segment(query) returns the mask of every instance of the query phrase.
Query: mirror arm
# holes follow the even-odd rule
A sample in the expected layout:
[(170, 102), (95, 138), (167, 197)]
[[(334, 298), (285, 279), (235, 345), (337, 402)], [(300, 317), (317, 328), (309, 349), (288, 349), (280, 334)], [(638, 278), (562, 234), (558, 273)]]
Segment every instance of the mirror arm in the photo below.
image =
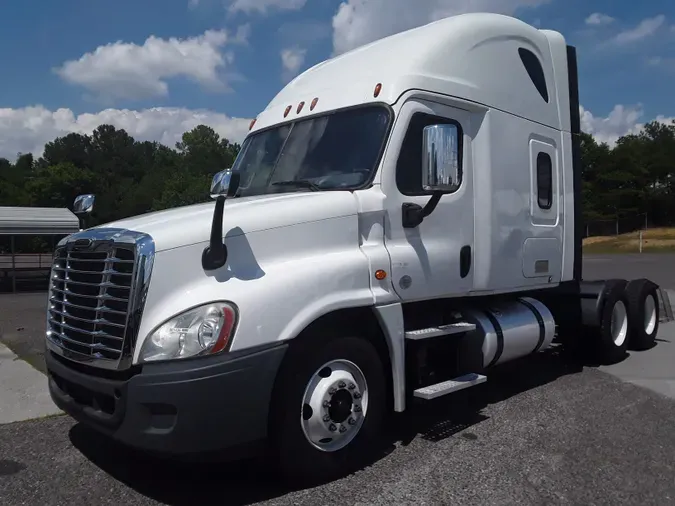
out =
[(223, 240), (223, 225), (224, 205), (227, 197), (231, 197), (236, 196), (240, 181), (240, 174), (234, 173), (231, 177), (230, 183), (227, 190), (226, 195), (218, 195), (215, 199), (215, 205), (209, 244), (203, 251), (202, 256), (202, 265), (205, 270), (214, 270), (223, 267), (227, 261), (228, 255), (227, 247)]
[(424, 207), (414, 203), (402, 203), (402, 226), (405, 228), (415, 228), (421, 224), (425, 218), (431, 214), (435, 209), (444, 193), (443, 191), (434, 191), (430, 199)]
[(202, 265), (205, 270), (214, 270), (223, 266), (227, 260), (227, 248), (222, 239), (223, 223), (224, 205), (226, 197), (220, 194), (216, 199), (209, 246), (204, 249), (202, 256)]

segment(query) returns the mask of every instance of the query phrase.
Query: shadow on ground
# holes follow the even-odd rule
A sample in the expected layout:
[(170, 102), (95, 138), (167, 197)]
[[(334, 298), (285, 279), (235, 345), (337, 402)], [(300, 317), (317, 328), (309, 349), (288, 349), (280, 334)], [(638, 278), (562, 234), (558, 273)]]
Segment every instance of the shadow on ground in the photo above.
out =
[[(74, 446), (87, 458), (105, 472), (143, 495), (169, 505), (212, 504), (245, 505), (282, 496), (292, 491), (277, 479), (269, 468), (259, 460), (219, 463), (208, 462), (192, 464), (160, 459), (126, 448), (79, 424), (71, 429), (70, 438)], [(554, 348), (540, 354), (494, 369), (489, 382), (427, 405), (420, 403), (404, 414), (397, 415), (388, 429), (386, 449), (378, 459), (383, 459), (396, 450), (396, 444), (407, 445), (418, 437), (435, 443), (451, 437), (476, 438), (468, 429), (488, 419), (481, 411), (488, 406), (554, 381), (563, 376), (582, 372), (583, 365), (572, 360)]]

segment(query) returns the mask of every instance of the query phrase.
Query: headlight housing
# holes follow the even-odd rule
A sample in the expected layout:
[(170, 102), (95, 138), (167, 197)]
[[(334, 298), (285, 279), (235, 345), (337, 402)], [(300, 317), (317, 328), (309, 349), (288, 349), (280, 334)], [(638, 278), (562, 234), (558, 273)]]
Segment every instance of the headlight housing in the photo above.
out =
[(213, 302), (190, 309), (172, 318), (155, 329), (145, 340), (141, 349), (139, 358), (140, 362), (151, 362), (187, 358), (218, 353), (226, 349), (228, 345), (235, 326), (237, 315), (236, 307), (232, 304), (227, 302)]

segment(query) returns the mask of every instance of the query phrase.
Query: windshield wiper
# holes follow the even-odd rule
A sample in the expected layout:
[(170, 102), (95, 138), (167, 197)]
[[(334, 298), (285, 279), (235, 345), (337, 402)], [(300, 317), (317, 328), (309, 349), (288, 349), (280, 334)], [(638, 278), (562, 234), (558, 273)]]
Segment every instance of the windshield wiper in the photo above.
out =
[(286, 181), (280, 181), (272, 183), (272, 186), (294, 186), (298, 187), (307, 188), (313, 191), (320, 191), (321, 189), (320, 187), (308, 180), (290, 180)]

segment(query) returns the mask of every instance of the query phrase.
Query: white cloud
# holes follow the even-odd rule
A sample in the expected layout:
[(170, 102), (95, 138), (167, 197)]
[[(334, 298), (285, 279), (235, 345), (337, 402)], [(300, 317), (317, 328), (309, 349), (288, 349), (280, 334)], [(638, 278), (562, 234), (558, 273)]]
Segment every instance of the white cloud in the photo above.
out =
[(250, 14), (252, 12), (256, 11), (261, 14), (266, 14), (270, 9), (285, 10), (301, 10), (305, 5), (308, 0), (232, 0), (229, 9), (232, 13), (240, 11)]
[(665, 15), (658, 15), (651, 18), (647, 18), (643, 20), (635, 27), (631, 29), (623, 31), (618, 34), (612, 39), (615, 44), (627, 44), (639, 41), (653, 35), (662, 27), (666, 20)]
[(604, 25), (612, 23), (614, 20), (614, 18), (606, 14), (596, 12), (587, 17), (585, 21), (586, 25)]
[(282, 79), (287, 82), (294, 78), (298, 73), (305, 60), (307, 50), (296, 47), (293, 48), (289, 48), (283, 49), (280, 53), (283, 68), (282, 75)]
[(96, 113), (86, 113), (75, 115), (70, 109), (64, 108), (52, 111), (40, 106), (34, 106), (17, 109), (0, 108), (0, 156), (14, 161), (18, 152), (26, 153), (31, 152), (37, 157), (42, 155), (44, 144), (58, 137), (73, 133), (89, 134), (101, 124), (111, 124), (126, 131), (137, 140), (145, 140), (158, 141), (173, 148), (183, 133), (200, 124), (205, 124), (212, 127), (222, 136), (233, 142), (241, 142), (248, 131), (251, 118), (233, 118), (218, 112), (177, 108), (155, 108), (140, 110), (114, 109), (106, 109)]
[(188, 3), (188, 8), (190, 9), (194, 9), (198, 7), (200, 2), (200, 0), (189, 0)]
[(434, 21), (447, 16), (469, 12), (492, 12), (506, 14), (514, 14), (519, 8), (536, 7), (549, 2), (549, 0), (448, 0), (343, 0), (333, 18), (333, 48), (336, 55), (387, 36)]
[(208, 89), (216, 91), (226, 91), (228, 87), (223, 73), (233, 61), (232, 53), (222, 53), (222, 48), (228, 43), (245, 43), (250, 29), (244, 25), (233, 38), (224, 30), (208, 30), (200, 36), (183, 39), (172, 38), (164, 39), (151, 36), (141, 45), (119, 41), (98, 47), (92, 52), (86, 53), (78, 59), (65, 62), (56, 72), (65, 80), (73, 84), (80, 85), (101, 98), (105, 99), (162, 97), (168, 95), (168, 87), (167, 78), (184, 77), (196, 82)]
[[(106, 109), (96, 113), (86, 113), (75, 115), (70, 109), (64, 108), (52, 111), (38, 105), (18, 109), (0, 108), (0, 156), (14, 161), (18, 152), (26, 153), (31, 152), (37, 157), (42, 155), (44, 144), (58, 137), (73, 133), (89, 134), (101, 124), (111, 124), (126, 131), (137, 140), (158, 141), (172, 148), (184, 132), (200, 124), (209, 125), (221, 135), (233, 142), (241, 142), (247, 134), (251, 118), (233, 118), (221, 113), (205, 110), (191, 110), (183, 108), (155, 108), (140, 110), (116, 109)], [(584, 107), (580, 107), (582, 130), (592, 135), (599, 142), (605, 142), (613, 147), (621, 135), (640, 133), (646, 122), (642, 105), (632, 106), (616, 105), (607, 117), (596, 116)], [(670, 124), (673, 118), (659, 115), (653, 120)]]
[[(583, 131), (590, 134), (595, 138), (597, 142), (606, 142), (610, 147), (614, 147), (619, 138), (625, 135), (640, 133), (647, 121), (642, 121), (644, 114), (641, 104), (633, 106), (616, 105), (607, 117), (597, 117), (580, 105), (581, 123), (581, 127)], [(652, 120), (666, 124), (670, 124), (674, 118), (659, 115)]]

